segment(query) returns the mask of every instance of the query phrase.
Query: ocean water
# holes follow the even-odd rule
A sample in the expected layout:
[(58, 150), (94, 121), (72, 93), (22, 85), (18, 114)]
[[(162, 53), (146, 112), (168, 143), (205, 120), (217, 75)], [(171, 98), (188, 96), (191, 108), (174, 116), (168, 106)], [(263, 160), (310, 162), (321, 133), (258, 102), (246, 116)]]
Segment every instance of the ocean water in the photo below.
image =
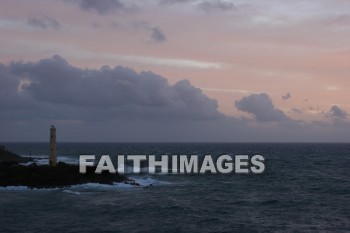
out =
[[(0, 188), (0, 232), (350, 232), (350, 144), (235, 144), (205, 143), (201, 144), (187, 143), (58, 143), (59, 160), (71, 163), (77, 163), (79, 154), (93, 154), (97, 155), (108, 154), (112, 156), (119, 154), (153, 154), (160, 155), (164, 154), (211, 155), (216, 156), (224, 154), (236, 155), (245, 154), (249, 155), (260, 154), (265, 157), (266, 170), (264, 174), (243, 174), (170, 175), (128, 174), (140, 183), (141, 187), (120, 184), (112, 185), (87, 184), (64, 188), (45, 190), (32, 190), (25, 187), (14, 187)], [(21, 155), (37, 157), (43, 163), (47, 163), (48, 143), (5, 143), (4, 145), (10, 150)]]

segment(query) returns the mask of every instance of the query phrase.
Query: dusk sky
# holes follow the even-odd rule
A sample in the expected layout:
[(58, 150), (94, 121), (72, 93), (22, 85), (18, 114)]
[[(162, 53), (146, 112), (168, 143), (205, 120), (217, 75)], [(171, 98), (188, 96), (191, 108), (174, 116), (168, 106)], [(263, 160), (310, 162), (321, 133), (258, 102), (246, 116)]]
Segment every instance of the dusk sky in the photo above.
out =
[(58, 141), (144, 141), (231, 142), (350, 142), (350, 1), (344, 0), (265, 0), (110, 0), (0, 0), (0, 141), (47, 141), (50, 124), (57, 126)]

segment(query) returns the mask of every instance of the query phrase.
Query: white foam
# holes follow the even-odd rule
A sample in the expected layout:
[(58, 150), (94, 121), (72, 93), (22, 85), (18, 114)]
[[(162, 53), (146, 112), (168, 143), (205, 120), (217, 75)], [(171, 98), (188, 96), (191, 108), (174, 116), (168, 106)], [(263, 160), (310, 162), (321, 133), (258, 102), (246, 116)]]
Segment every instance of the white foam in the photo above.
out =
[(63, 190), (63, 193), (71, 194), (76, 195), (81, 195), (81, 193), (76, 191), (68, 190)]
[[(21, 163), (19, 164), (21, 165), (28, 166), (34, 163), (38, 165), (45, 165), (49, 164), (49, 162), (48, 155), (36, 155), (38, 156), (33, 157), (33, 162)], [(79, 158), (73, 155), (71, 156), (67, 155), (63, 156), (64, 155), (58, 155), (57, 157), (57, 161), (59, 162), (63, 162), (69, 164), (73, 164), (78, 165), (79, 163)], [(22, 156), (25, 157), (29, 158), (29, 156)]]
[[(130, 179), (135, 181), (138, 185), (133, 184), (133, 182), (119, 183), (114, 183), (111, 185), (108, 184), (90, 183), (75, 185), (68, 188), (63, 188), (63, 193), (71, 194), (76, 195), (81, 195), (81, 191), (105, 191), (122, 189), (137, 188), (151, 186), (167, 185), (171, 184), (170, 182), (162, 181), (148, 177), (134, 177)], [(25, 191), (53, 191), (61, 188), (51, 188), (45, 189), (31, 188), (27, 186), (8, 186), (6, 187), (0, 187), (0, 191), (14, 191), (18, 192)]]
[(34, 163), (32, 162), (28, 162), (24, 163), (20, 163), (18, 164), (24, 166), (28, 166)]
[(87, 184), (82, 184), (71, 186), (71, 190), (90, 191), (105, 191), (114, 190), (122, 188), (130, 188), (141, 187), (139, 186), (138, 186), (126, 183), (113, 183), (113, 185), (106, 184), (92, 183), (85, 183)]
[(113, 185), (106, 184), (92, 183), (81, 184), (72, 186), (69, 190), (74, 191), (102, 191), (115, 190), (129, 188), (137, 188), (151, 186), (167, 185), (171, 184), (170, 182), (162, 181), (148, 177), (132, 177), (131, 179), (135, 181), (138, 185), (133, 184), (133, 182), (129, 182), (123, 183), (125, 182), (119, 183), (113, 183)]
[(79, 163), (79, 157), (75, 156), (65, 156), (59, 155), (57, 159), (58, 159), (59, 162), (63, 162), (69, 164), (73, 164), (78, 165)]

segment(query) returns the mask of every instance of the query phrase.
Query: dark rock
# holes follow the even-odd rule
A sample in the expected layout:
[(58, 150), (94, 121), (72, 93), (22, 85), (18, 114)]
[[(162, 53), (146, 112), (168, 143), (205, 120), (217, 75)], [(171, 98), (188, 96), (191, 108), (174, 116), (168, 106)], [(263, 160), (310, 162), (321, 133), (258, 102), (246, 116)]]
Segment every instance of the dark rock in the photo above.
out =
[(87, 167), (87, 171), (86, 174), (80, 174), (78, 165), (72, 165), (61, 162), (58, 163), (56, 167), (51, 167), (47, 165), (41, 165), (39, 166), (34, 163), (28, 166), (21, 165), (18, 163), (31, 162), (32, 158), (24, 158), (6, 150), (4, 146), (0, 146), (0, 186), (27, 186), (33, 188), (49, 188), (62, 187), (80, 184), (89, 183), (113, 184), (115, 182), (122, 182), (138, 186), (139, 184), (135, 183), (135, 181), (117, 173), (115, 174), (109, 173), (105, 171), (100, 174), (95, 174), (96, 167)]
[(104, 172), (101, 174), (95, 174), (96, 167), (88, 167), (86, 175), (79, 173), (79, 165), (72, 165), (61, 162), (58, 163), (56, 167), (50, 167), (47, 165), (43, 165), (39, 166), (35, 165), (24, 166), (14, 162), (2, 162), (0, 165), (0, 186), (27, 186), (33, 188), (49, 188), (62, 187), (80, 184), (89, 183), (112, 184), (115, 182), (124, 182), (137, 185), (134, 181), (129, 179), (124, 176), (117, 173), (115, 174)]

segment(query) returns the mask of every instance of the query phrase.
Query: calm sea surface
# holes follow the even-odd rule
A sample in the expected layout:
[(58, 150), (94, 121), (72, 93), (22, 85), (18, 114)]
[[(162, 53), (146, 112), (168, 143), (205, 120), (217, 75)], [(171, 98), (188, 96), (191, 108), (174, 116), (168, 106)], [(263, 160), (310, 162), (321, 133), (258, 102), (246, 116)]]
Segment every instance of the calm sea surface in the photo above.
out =
[[(90, 184), (51, 190), (31, 190), (24, 187), (0, 188), (0, 232), (181, 232), (350, 232), (350, 144), (215, 144), (205, 143), (201, 144), (187, 143), (58, 143), (59, 160), (71, 163), (77, 163), (79, 154), (112, 155), (122, 154), (189, 155), (196, 154), (201, 156), (209, 154), (216, 156), (224, 154), (236, 155), (245, 154), (249, 155), (260, 154), (266, 158), (266, 173), (259, 175), (239, 175), (234, 173), (226, 175), (147, 175), (128, 175), (141, 183), (144, 187), (131, 187), (127, 185), (118, 185), (113, 186), (94, 184)], [(48, 152), (48, 143), (2, 143), (10, 150), (21, 155), (40, 158), (39, 162), (45, 163)]]

